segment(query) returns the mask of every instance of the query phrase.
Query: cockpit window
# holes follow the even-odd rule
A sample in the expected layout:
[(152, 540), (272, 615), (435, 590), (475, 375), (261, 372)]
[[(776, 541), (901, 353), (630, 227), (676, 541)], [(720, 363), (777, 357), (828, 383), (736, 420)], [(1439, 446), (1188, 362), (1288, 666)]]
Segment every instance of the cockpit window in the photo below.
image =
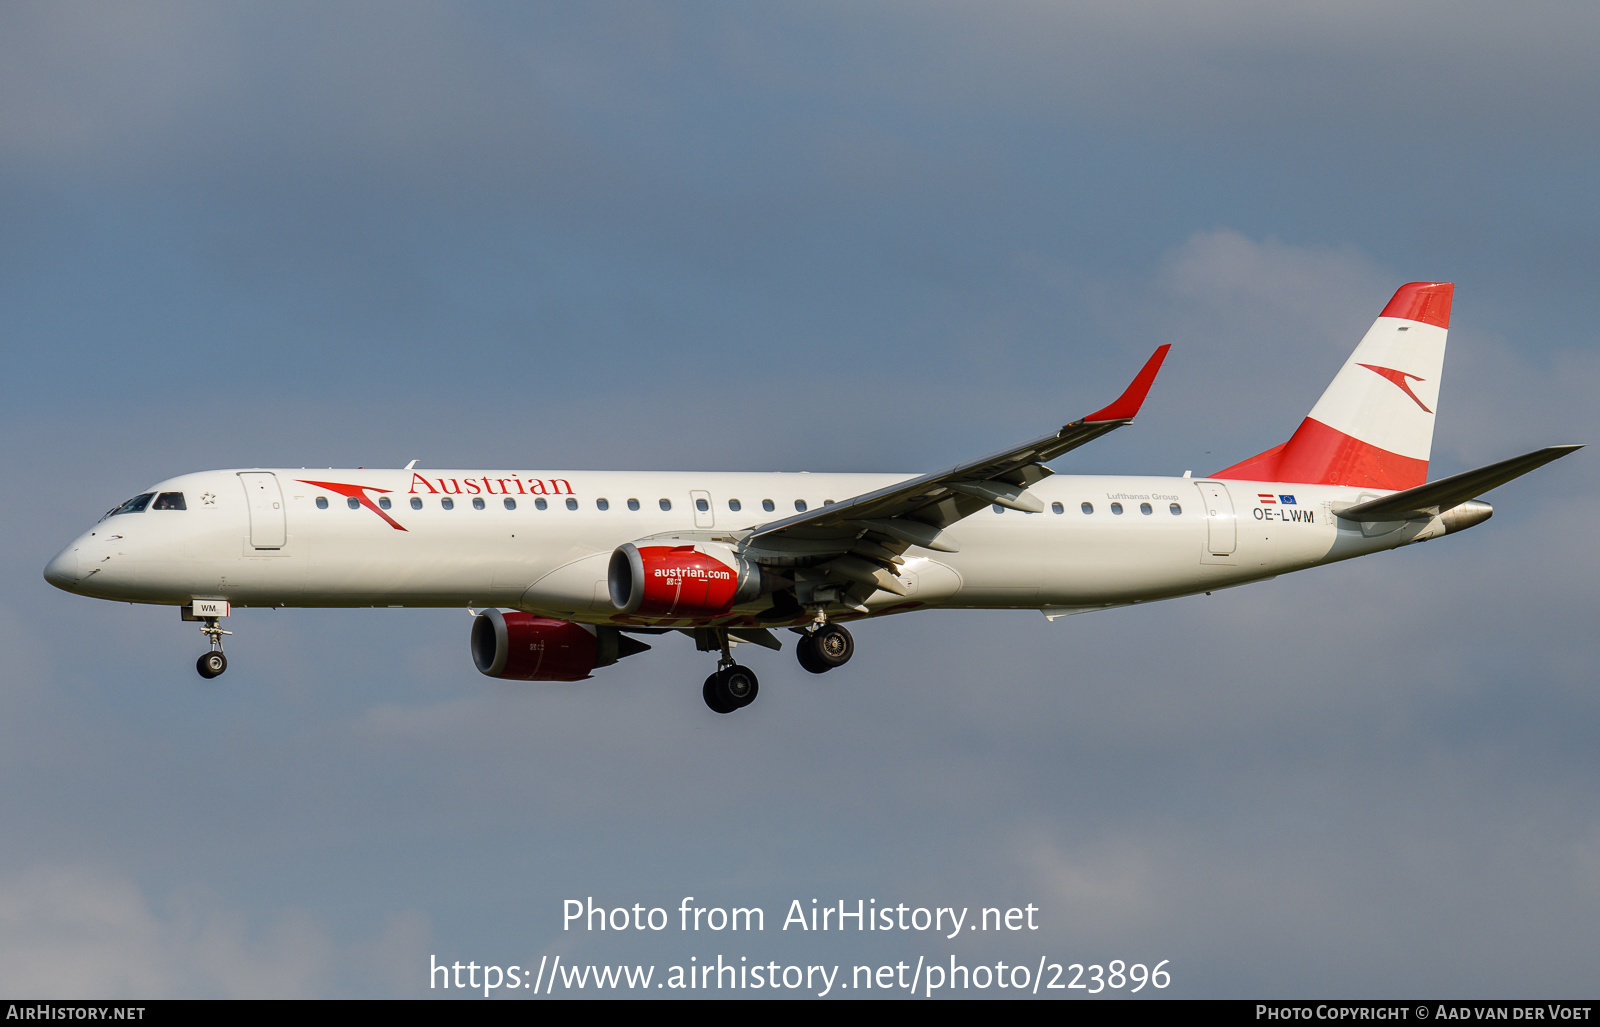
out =
[(108, 512), (105, 516), (108, 517), (121, 514), (143, 512), (154, 497), (155, 493), (145, 493), (127, 501), (120, 506)]
[(186, 504), (184, 494), (180, 492), (166, 492), (160, 494), (150, 508), (154, 510), (186, 510)]

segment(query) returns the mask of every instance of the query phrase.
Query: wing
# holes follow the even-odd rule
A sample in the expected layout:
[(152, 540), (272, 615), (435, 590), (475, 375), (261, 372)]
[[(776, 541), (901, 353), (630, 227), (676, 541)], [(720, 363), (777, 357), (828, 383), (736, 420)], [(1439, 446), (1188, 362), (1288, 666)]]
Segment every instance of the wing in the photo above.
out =
[(905, 594), (893, 572), (906, 548), (914, 546), (945, 552), (959, 552), (959, 544), (946, 528), (991, 504), (1028, 512), (1042, 512), (1044, 504), (1027, 489), (1053, 472), (1044, 463), (1130, 422), (1139, 410), (1170, 347), (1158, 348), (1120, 397), (1110, 405), (1019, 446), (790, 517), (755, 526), (741, 541), (740, 549), (757, 561), (788, 566), (816, 566), (854, 586)]

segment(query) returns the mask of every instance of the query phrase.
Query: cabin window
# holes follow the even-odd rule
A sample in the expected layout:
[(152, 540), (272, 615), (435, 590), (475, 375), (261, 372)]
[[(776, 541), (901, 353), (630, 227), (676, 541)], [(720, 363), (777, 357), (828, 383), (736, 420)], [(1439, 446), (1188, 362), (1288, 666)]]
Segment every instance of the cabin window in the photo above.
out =
[(1150, 515), (1154, 512), (1151, 504), (1147, 502), (1140, 503), (1140, 512), (1144, 515)]
[(640, 502), (635, 498), (631, 498), (627, 500), (627, 509), (631, 511), (638, 511), (640, 508)]
[(773, 500), (769, 499), (764, 499), (762, 502), (762, 509), (766, 512), (773, 512), (775, 509), (775, 504)]
[(186, 510), (184, 494), (180, 492), (167, 492), (159, 495), (151, 507), (154, 510)]
[(833, 505), (835, 501), (830, 499), (824, 499), (823, 504), (824, 506)]
[(481, 510), (485, 509), (485, 501), (480, 497), (472, 499), (472, 507), (476, 510)]
[(673, 508), (670, 499), (663, 498), (659, 500), (659, 508), (663, 511), (669, 511)]
[(1081, 505), (1081, 510), (1084, 515), (1092, 515), (1094, 511), (1093, 503), (1088, 502), (1083, 502)]
[(575, 498), (568, 498), (565, 503), (566, 507), (570, 511), (576, 511), (579, 505), (578, 502)]
[(503, 505), (506, 510), (515, 510), (517, 505), (514, 498), (507, 497), (503, 499)]
[(1182, 506), (1175, 502), (1170, 504), (1169, 510), (1173, 516), (1180, 516), (1182, 513)]
[(327, 498), (324, 496), (318, 496), (316, 499), (315, 504), (318, 509), (324, 510), (328, 509), (329, 504)]
[(794, 503), (795, 511), (804, 512), (807, 508), (806, 502), (802, 499), (797, 499)]
[(743, 508), (739, 499), (729, 499), (728, 504), (729, 509), (734, 512), (738, 512)]
[(543, 511), (547, 509), (548, 505), (547, 501), (541, 497), (535, 499), (535, 505), (536, 509)]
[(1122, 504), (1118, 502), (1114, 502), (1110, 505), (1110, 509), (1113, 515), (1120, 515), (1124, 512)]
[(705, 499), (701, 498), (695, 500), (695, 506), (698, 512), (709, 512), (709, 502)]
[(454, 506), (453, 498), (443, 498), (441, 501), (441, 507), (446, 510), (452, 510)]
[(391, 501), (389, 497), (383, 496), (378, 499), (378, 506), (383, 510), (387, 510), (391, 508)]
[(347, 507), (352, 510), (360, 509), (361, 504), (358, 498), (352, 497), (347, 497)]
[(599, 511), (607, 511), (609, 508), (609, 503), (607, 499), (603, 498), (596, 499), (596, 506)]
[(1054, 502), (1052, 505), (1052, 512), (1056, 514), (1064, 514), (1064, 505), (1060, 502)]
[(419, 497), (412, 497), (410, 500), (410, 507), (414, 510), (421, 510), (423, 506), (423, 500)]

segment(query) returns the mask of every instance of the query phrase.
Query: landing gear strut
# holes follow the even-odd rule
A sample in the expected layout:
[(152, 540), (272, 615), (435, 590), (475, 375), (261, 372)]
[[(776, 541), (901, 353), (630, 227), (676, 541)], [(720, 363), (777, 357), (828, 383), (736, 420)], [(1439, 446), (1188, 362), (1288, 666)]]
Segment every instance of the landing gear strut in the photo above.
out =
[(709, 637), (698, 640), (703, 651), (719, 647), (721, 653), (717, 671), (706, 679), (702, 691), (703, 699), (711, 710), (720, 714), (727, 714), (750, 704), (756, 699), (759, 691), (758, 678), (749, 668), (736, 664), (731, 656), (729, 639), (726, 629), (709, 629)]
[(199, 630), (209, 639), (211, 650), (199, 657), (196, 665), (198, 673), (204, 678), (211, 679), (220, 675), (227, 669), (227, 660), (222, 647), (222, 635), (231, 635), (231, 632), (221, 629), (219, 625), (220, 617), (203, 617), (204, 626)]

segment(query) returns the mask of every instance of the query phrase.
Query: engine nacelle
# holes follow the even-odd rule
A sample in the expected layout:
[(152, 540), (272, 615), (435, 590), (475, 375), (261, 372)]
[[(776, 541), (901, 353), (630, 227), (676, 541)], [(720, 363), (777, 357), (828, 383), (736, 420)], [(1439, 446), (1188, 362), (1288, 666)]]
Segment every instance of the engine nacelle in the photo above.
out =
[(614, 607), (622, 613), (648, 616), (689, 618), (721, 615), (737, 605), (754, 601), (780, 584), (753, 561), (736, 554), (731, 548), (714, 544), (682, 545), (645, 541), (625, 544), (614, 551), (608, 567), (609, 592)]
[(611, 627), (587, 625), (515, 611), (488, 610), (474, 619), (471, 635), (471, 650), (476, 667), (485, 675), (498, 678), (541, 681), (576, 681), (590, 677), (590, 671), (651, 648)]

